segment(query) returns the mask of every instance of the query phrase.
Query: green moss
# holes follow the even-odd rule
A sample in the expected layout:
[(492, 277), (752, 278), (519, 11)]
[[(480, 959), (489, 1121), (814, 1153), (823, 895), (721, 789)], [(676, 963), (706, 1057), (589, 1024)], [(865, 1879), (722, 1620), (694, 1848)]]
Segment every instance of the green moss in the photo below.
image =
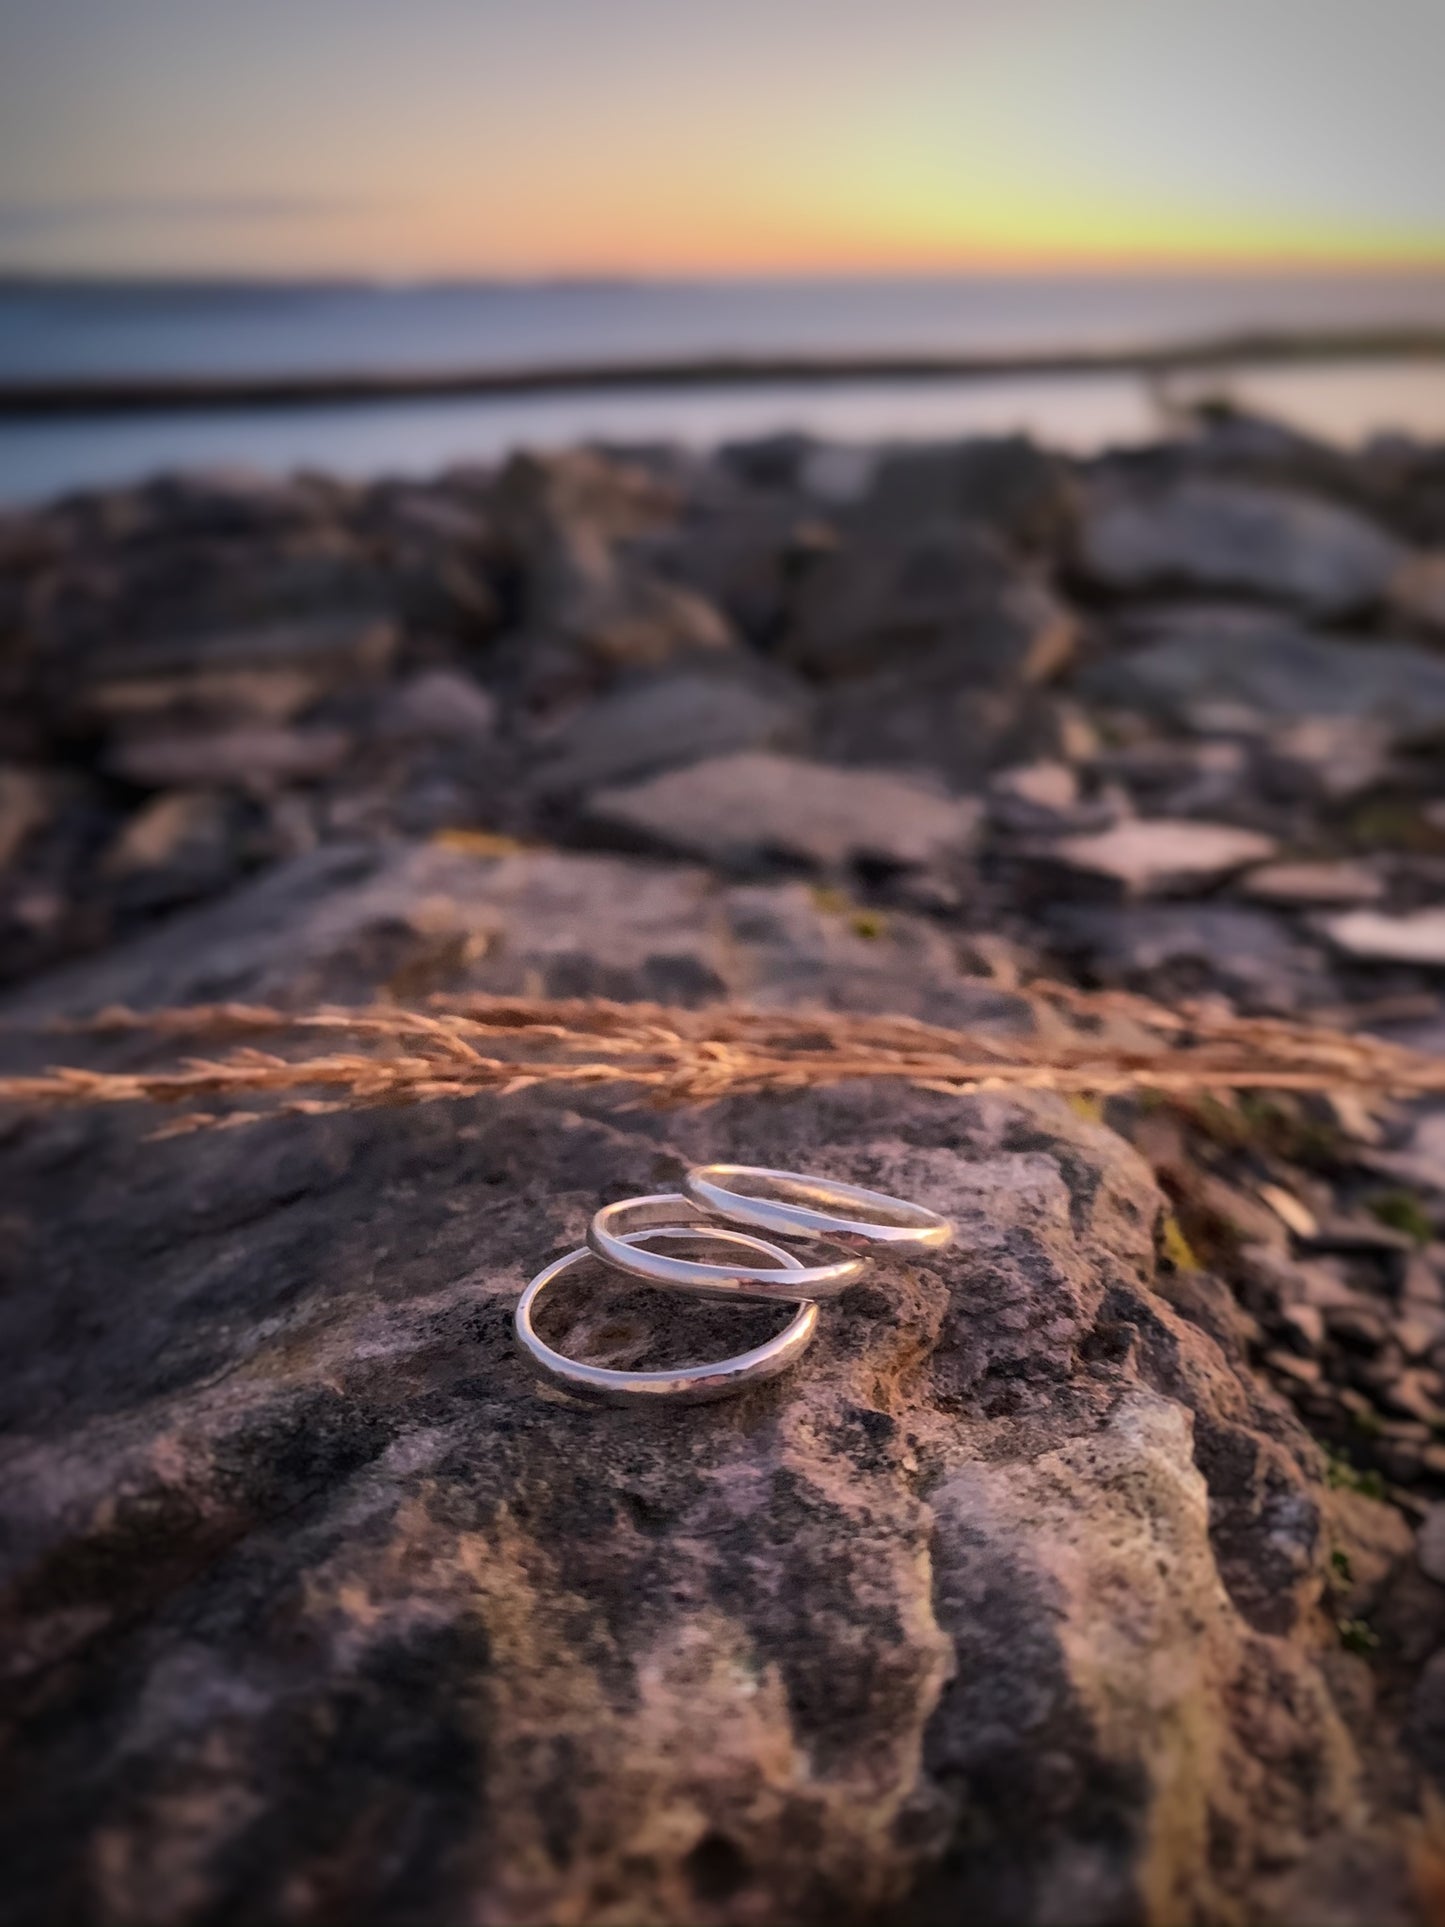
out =
[(1253, 1091), (1240, 1094), (1239, 1107), (1251, 1143), (1310, 1168), (1329, 1168), (1339, 1163), (1348, 1150), (1347, 1140), (1339, 1125), (1306, 1108), (1298, 1098)]
[(1373, 1469), (1361, 1470), (1343, 1455), (1326, 1451), (1326, 1482), (1332, 1489), (1353, 1491), (1373, 1499), (1384, 1500), (1386, 1496), (1385, 1484), (1379, 1472)]
[(1330, 1553), (1329, 1562), (1332, 1575), (1346, 1585), (1353, 1582), (1352, 1563), (1347, 1553), (1342, 1548), (1334, 1548)]
[(1100, 1100), (1092, 1094), (1077, 1092), (1067, 1094), (1065, 1100), (1071, 1111), (1085, 1122), (1099, 1124), (1103, 1122), (1103, 1110)]
[(877, 940), (887, 935), (889, 926), (885, 912), (856, 904), (845, 890), (833, 885), (815, 884), (810, 887), (810, 897), (815, 908), (824, 915), (845, 918), (854, 934), (866, 940)]
[(866, 909), (858, 909), (849, 918), (850, 928), (858, 937), (868, 940), (879, 940), (888, 934), (888, 920), (882, 912)]
[(1377, 1193), (1366, 1201), (1366, 1207), (1379, 1223), (1410, 1237), (1415, 1243), (1423, 1246), (1431, 1242), (1434, 1236), (1433, 1222), (1416, 1196), (1404, 1189)]
[(1230, 1148), (1241, 1148), (1251, 1140), (1248, 1122), (1242, 1110), (1234, 1105), (1226, 1103), (1212, 1094), (1204, 1093), (1190, 1100), (1188, 1108), (1192, 1121), (1217, 1143)]
[(1358, 1619), (1342, 1619), (1337, 1623), (1341, 1643), (1348, 1651), (1359, 1654), (1369, 1654), (1378, 1650), (1380, 1643), (1379, 1637), (1365, 1620)]

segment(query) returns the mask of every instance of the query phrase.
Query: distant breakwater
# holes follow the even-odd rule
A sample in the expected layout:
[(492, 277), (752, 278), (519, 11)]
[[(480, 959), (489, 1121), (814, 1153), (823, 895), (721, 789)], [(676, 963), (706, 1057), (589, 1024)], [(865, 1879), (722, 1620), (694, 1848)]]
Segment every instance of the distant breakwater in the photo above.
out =
[(1263, 369), (1312, 364), (1445, 360), (1445, 328), (1394, 327), (1321, 331), (1249, 331), (1200, 340), (1107, 348), (998, 353), (734, 356), (403, 371), (166, 377), (92, 377), (0, 382), (0, 421), (378, 404), (447, 398), (481, 399), (569, 393), (734, 388), (775, 384), (817, 386), (887, 383), (978, 382), (1019, 378), (1134, 376), (1151, 379), (1217, 370)]

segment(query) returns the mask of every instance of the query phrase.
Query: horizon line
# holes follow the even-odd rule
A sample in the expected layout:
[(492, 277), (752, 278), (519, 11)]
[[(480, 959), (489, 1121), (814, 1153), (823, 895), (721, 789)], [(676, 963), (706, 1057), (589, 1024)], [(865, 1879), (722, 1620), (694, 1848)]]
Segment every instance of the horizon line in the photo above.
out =
[(1315, 255), (1266, 259), (1256, 255), (1130, 255), (1001, 257), (948, 264), (685, 268), (496, 270), (483, 268), (408, 272), (363, 268), (331, 269), (50, 267), (0, 261), (0, 288), (323, 289), (399, 292), (486, 287), (513, 289), (702, 286), (729, 283), (921, 282), (926, 281), (1114, 277), (1238, 277), (1242, 279), (1306, 279), (1332, 277), (1445, 278), (1445, 250), (1437, 256)]

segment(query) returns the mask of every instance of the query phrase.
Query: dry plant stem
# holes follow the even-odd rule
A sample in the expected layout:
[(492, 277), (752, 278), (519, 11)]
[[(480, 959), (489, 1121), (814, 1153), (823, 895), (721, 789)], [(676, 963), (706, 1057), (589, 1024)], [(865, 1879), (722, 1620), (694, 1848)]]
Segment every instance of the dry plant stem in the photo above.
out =
[[(167, 1128), (173, 1132), (282, 1112), (309, 1114), (367, 1105), (415, 1103), (487, 1092), (504, 1095), (536, 1085), (581, 1088), (623, 1084), (632, 1102), (698, 1102), (736, 1093), (784, 1092), (861, 1078), (896, 1078), (948, 1093), (1007, 1088), (1107, 1095), (1137, 1089), (1175, 1095), (1266, 1089), (1301, 1092), (1350, 1091), (1370, 1097), (1445, 1090), (1445, 1063), (1381, 1041), (1281, 1019), (1242, 1018), (1207, 1005), (1167, 1008), (1127, 993), (1082, 991), (1047, 981), (1023, 993), (1040, 1009), (1053, 1012), (1053, 1035), (1023, 1039), (974, 1036), (903, 1017), (754, 1011), (727, 1006), (695, 1010), (583, 1000), (500, 998), (435, 999), (424, 1010), (387, 1005), (297, 1013), (230, 1003), (142, 1013), (117, 1008), (50, 1028), (72, 1036), (138, 1032), (169, 1041), (233, 1045), (224, 1056), (186, 1056), (172, 1069), (118, 1073), (70, 1067), (31, 1077), (0, 1078), (0, 1102), (37, 1107), (138, 1102), (185, 1105), (209, 1099), (262, 1101), (264, 1108), (190, 1113)], [(353, 1046), (311, 1056), (262, 1051), (247, 1038), (310, 1039), (322, 1033)], [(1087, 1032), (1105, 1019), (1130, 1026), (1137, 1042), (1108, 1042)]]

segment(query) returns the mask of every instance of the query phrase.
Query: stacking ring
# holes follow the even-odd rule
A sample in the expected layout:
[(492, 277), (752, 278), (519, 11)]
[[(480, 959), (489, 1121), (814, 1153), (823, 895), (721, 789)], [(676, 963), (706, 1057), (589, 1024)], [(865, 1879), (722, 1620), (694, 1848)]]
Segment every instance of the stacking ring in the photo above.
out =
[[(597, 1251), (585, 1245), (552, 1262), (528, 1284), (516, 1309), (515, 1326), (516, 1339), (536, 1371), (560, 1381), (570, 1390), (608, 1404), (646, 1404), (661, 1400), (682, 1404), (698, 1404), (724, 1398), (750, 1384), (766, 1381), (785, 1371), (809, 1346), (815, 1331), (819, 1309), (812, 1299), (803, 1299), (787, 1326), (763, 1345), (722, 1361), (660, 1370), (630, 1371), (591, 1365), (565, 1357), (538, 1337), (532, 1320), (536, 1302), (552, 1282), (585, 1260), (597, 1261)], [(758, 1237), (709, 1225), (703, 1234), (711, 1240), (736, 1244), (776, 1260), (780, 1271), (792, 1273), (800, 1285), (805, 1268), (792, 1254)], [(697, 1239), (698, 1228), (673, 1223), (625, 1235), (629, 1238)]]
[[(860, 1251), (880, 1245), (897, 1250), (938, 1249), (948, 1244), (954, 1231), (948, 1220), (922, 1206), (835, 1180), (761, 1167), (716, 1163), (690, 1169), (682, 1181), (686, 1197), (696, 1208), (729, 1221), (780, 1235), (807, 1238), (827, 1237)], [(878, 1217), (841, 1215), (829, 1206), (851, 1207)]]
[[(638, 1238), (660, 1228), (685, 1229), (688, 1220), (713, 1216), (711, 1209), (681, 1194), (656, 1194), (606, 1205), (592, 1217), (586, 1242), (593, 1252), (610, 1265), (656, 1285), (712, 1297), (774, 1300), (836, 1296), (862, 1274), (865, 1259), (850, 1255), (807, 1267), (791, 1255), (766, 1246), (768, 1254), (780, 1258), (780, 1265), (768, 1267), (721, 1264), (681, 1258), (648, 1249)], [(715, 1238), (722, 1234), (716, 1224), (705, 1224), (692, 1234)], [(872, 1194), (858, 1193), (861, 1198), (872, 1200)]]

